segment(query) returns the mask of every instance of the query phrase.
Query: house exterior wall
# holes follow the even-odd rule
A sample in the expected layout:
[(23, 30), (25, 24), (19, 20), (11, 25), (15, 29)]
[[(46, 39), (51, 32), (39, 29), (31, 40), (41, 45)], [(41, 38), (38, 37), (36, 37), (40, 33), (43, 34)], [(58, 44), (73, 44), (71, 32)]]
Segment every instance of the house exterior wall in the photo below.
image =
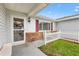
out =
[(36, 21), (33, 17), (32, 19), (31, 17), (30, 22), (28, 22), (28, 18), (26, 21), (25, 26), (25, 32), (36, 32)]
[[(27, 18), (26, 22), (26, 26), (25, 24), (26, 28), (25, 32), (36, 32), (36, 20), (39, 20), (39, 25), (41, 22), (50, 23), (52, 22), (50, 21), (49, 21), (42, 19), (31, 18), (30, 20), (31, 20), (29, 23)], [(40, 31), (40, 28), (37, 30)], [(39, 26), (38, 25), (38, 27), (39, 27)]]
[(13, 26), (12, 27), (13, 20), (12, 22), (12, 17), (16, 17), (19, 18), (17, 17), (24, 18), (25, 19), (24, 23), (25, 21), (24, 25), (24, 29), (25, 33), (28, 32), (36, 32), (36, 19), (32, 18), (31, 19), (30, 18), (31, 22), (28, 22), (27, 15), (26, 15), (23, 13), (18, 12), (5, 9), (5, 8), (1, 3), (0, 6), (0, 45), (3, 45), (5, 43), (13, 42), (13, 40), (12, 36), (13, 36), (12, 32)]
[[(12, 45), (16, 45), (24, 43), (24, 39), (23, 41), (14, 43), (14, 39), (13, 30), (13, 19), (14, 17), (19, 18), (21, 18), (25, 20), (24, 23), (24, 33), (25, 35), (26, 25), (25, 27), (26, 23), (25, 25), (27, 18), (26, 20), (26, 15), (22, 13), (14, 11), (8, 10), (6, 8), (7, 18), (7, 27), (8, 31), (7, 29), (8, 34), (6, 35), (8, 35), (7, 38), (8, 38), (8, 42), (10, 42), (14, 44)], [(24, 36), (24, 38), (25, 38), (25, 37)]]
[(64, 38), (77, 39), (78, 41), (79, 37), (78, 34), (79, 36), (78, 31), (79, 33), (79, 18), (74, 18), (76, 19), (68, 20), (55, 23), (57, 24), (57, 30), (62, 32), (61, 35), (62, 38)]
[[(40, 27), (39, 30), (40, 31), (46, 31), (53, 30), (53, 22), (49, 20), (41, 19), (39, 19), (39, 24), (42, 24), (38, 27)], [(44, 25), (45, 25), (45, 26), (44, 27)]]
[[(14, 17), (19, 18), (17, 17), (22, 18), (24, 18), (25, 19), (24, 24), (24, 30), (25, 34), (27, 32), (36, 32), (36, 19), (34, 18), (29, 19), (32, 21), (28, 22), (28, 20), (27, 15), (23, 13), (19, 12), (6, 9), (4, 5), (2, 4), (0, 4), (0, 48), (3, 44), (8, 43), (13, 43), (13, 26), (12, 25), (13, 21), (12, 17)], [(43, 20), (45, 22), (49, 22), (50, 24), (50, 21), (47, 21)], [(39, 19), (37, 19), (41, 21), (39, 22), (43, 21)]]
[[(19, 12), (8, 10), (7, 11), (7, 23), (8, 33), (8, 37), (7, 35), (8, 39), (8, 42), (13, 42), (13, 40), (12, 36), (13, 36), (12, 32), (13, 26), (12, 27), (13, 20), (12, 22), (12, 17), (14, 17), (19, 18), (17, 17), (24, 18), (25, 19), (24, 24), (24, 34), (28, 33), (29, 32), (36, 32), (36, 19), (35, 18), (31, 18), (29, 23), (28, 20), (27, 15), (24, 14)], [(25, 42), (19, 42), (17, 43), (12, 44), (15, 45), (17, 45), (23, 43)], [(26, 34), (24, 38), (25, 40), (26, 38)]]
[(3, 5), (4, 4), (0, 4), (0, 48), (5, 42), (6, 44), (8, 39), (7, 38), (7, 31), (6, 20), (7, 22), (6, 17), (6, 11)]
[(57, 22), (57, 29), (62, 31), (63, 32), (79, 32), (79, 18), (71, 20), (69, 20), (65, 21)]

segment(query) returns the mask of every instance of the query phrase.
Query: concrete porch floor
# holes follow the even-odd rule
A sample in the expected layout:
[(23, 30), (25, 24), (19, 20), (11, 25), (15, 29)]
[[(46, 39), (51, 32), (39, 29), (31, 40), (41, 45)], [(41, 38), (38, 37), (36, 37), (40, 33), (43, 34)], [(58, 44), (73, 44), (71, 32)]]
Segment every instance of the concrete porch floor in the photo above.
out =
[[(12, 47), (12, 56), (47, 56), (37, 48), (37, 45), (39, 45), (39, 44), (43, 43), (43, 40), (40, 40), (33, 42), (29, 44), (22, 44), (22, 45), (17, 45), (17, 46), (14, 46)], [(40, 43), (38, 44), (38, 43)], [(37, 44), (37, 45), (36, 44)]]

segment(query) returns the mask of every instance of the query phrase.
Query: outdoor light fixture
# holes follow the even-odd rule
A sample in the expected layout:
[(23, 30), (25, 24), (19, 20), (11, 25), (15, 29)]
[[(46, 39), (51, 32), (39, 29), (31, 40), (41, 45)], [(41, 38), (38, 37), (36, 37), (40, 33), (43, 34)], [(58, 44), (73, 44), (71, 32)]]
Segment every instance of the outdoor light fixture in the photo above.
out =
[(31, 22), (30, 17), (28, 17), (28, 22)]

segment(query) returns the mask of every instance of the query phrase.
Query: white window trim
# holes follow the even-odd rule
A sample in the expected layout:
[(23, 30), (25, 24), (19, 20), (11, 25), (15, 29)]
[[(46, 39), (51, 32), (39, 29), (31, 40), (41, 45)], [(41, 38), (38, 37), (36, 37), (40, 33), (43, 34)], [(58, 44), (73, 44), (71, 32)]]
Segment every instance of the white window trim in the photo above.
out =
[(50, 25), (49, 24), (50, 28), (49, 30), (43, 30), (43, 22), (41, 22), (40, 22), (42, 25), (41, 30), (39, 30), (39, 32), (42, 31), (50, 31), (51, 29), (51, 23), (47, 22), (44, 22), (44, 23), (49, 23)]
[[(11, 34), (12, 38), (11, 36), (12, 40), (12, 44), (13, 46), (16, 45), (24, 44), (26, 40), (25, 31), (25, 29), (26, 17), (22, 16), (23, 17), (15, 15), (11, 15), (11, 19), (10, 17), (11, 21)], [(14, 30), (13, 27), (13, 18), (19, 18), (24, 19), (24, 40), (20, 41), (14, 42), (14, 38), (13, 31)]]

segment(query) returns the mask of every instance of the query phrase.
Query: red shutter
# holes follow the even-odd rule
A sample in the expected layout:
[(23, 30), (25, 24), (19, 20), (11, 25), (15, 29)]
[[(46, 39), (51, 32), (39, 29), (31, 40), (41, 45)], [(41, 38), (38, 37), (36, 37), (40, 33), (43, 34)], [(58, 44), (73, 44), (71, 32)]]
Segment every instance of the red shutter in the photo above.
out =
[(39, 30), (39, 20), (36, 20), (36, 32), (40, 31)]

